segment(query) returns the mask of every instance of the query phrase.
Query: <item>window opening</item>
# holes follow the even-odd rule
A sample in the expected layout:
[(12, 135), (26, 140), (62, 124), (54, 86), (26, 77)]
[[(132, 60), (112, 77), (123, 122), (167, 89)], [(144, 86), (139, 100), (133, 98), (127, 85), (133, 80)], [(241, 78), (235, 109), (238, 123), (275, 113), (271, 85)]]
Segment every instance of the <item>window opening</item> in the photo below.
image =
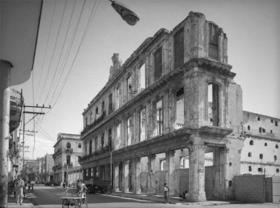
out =
[(113, 104), (112, 93), (110, 93), (109, 96), (109, 110), (108, 108), (109, 114), (113, 112)]
[(162, 100), (159, 100), (156, 104), (156, 131), (157, 135), (161, 135), (162, 134), (163, 126), (163, 108), (162, 104), (163, 106)]
[(89, 145), (89, 154), (92, 154), (92, 140), (90, 140)]
[(175, 69), (180, 66), (184, 63), (184, 28), (182, 28), (176, 32), (174, 36), (174, 67)]
[(250, 125), (248, 125), (247, 129), (250, 131)]
[(259, 158), (262, 159), (263, 159), (263, 154), (259, 154)]
[(145, 68), (145, 64), (142, 64), (139, 70), (140, 81), (139, 85), (140, 91), (144, 90), (146, 86), (146, 75)]
[(252, 140), (250, 140), (249, 144), (252, 145), (254, 145), (254, 141)]
[(144, 108), (140, 111), (139, 115), (140, 119), (139, 117), (140, 123), (140, 141), (144, 141), (146, 138), (146, 109)]
[(161, 77), (162, 75), (162, 47), (161, 47), (155, 51), (154, 56), (154, 79), (155, 81)]
[(127, 120), (127, 146), (131, 145), (132, 135), (132, 117), (129, 117)]
[(214, 24), (210, 23), (209, 24), (209, 57), (216, 59), (218, 59), (218, 34), (219, 36), (218, 26)]
[(182, 128), (184, 125), (184, 88), (179, 89), (176, 93), (176, 112), (175, 129), (177, 129)]
[(252, 171), (252, 167), (250, 166), (248, 166), (248, 171), (251, 172)]
[(251, 157), (252, 155), (252, 153), (250, 152), (248, 152), (248, 157)]
[(68, 149), (71, 148), (71, 143), (69, 142), (67, 142), (66, 146)]
[(213, 126), (218, 126), (219, 124), (219, 86), (216, 84), (211, 83), (209, 84), (208, 85), (208, 117), (211, 119), (209, 119)]

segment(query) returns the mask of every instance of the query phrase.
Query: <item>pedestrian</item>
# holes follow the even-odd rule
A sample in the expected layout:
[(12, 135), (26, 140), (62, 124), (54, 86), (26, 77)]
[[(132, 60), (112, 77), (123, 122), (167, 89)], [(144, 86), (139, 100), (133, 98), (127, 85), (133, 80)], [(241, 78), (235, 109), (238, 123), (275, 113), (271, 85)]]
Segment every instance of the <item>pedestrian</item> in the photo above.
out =
[(22, 205), (23, 201), (24, 194), (23, 191), (25, 184), (22, 178), (20, 177), (22, 176), (18, 176), (18, 180), (17, 178), (15, 186), (16, 192), (16, 200), (17, 204), (18, 204)]
[(169, 193), (169, 188), (165, 182), (164, 184), (164, 197), (165, 203), (169, 203), (168, 195)]

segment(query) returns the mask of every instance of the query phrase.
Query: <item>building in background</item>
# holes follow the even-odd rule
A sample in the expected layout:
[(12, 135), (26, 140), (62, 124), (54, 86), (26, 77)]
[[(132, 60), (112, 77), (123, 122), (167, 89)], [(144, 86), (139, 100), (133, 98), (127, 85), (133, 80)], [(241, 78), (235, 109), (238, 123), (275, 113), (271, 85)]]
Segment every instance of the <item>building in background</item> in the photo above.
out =
[(53, 155), (51, 154), (46, 154), (45, 156), (37, 159), (38, 163), (38, 169), (39, 167), (38, 173), (39, 171), (38, 182), (40, 183), (48, 185), (53, 184), (53, 170), (54, 162)]
[(241, 156), (241, 174), (262, 174), (266, 176), (280, 176), (280, 119), (247, 111), (243, 111), (243, 126), (246, 137), (244, 141), (244, 145), (242, 149)]
[(54, 155), (53, 153), (54, 165), (53, 170), (54, 174), (53, 178), (55, 185), (59, 185), (64, 182), (67, 184), (70, 184), (76, 182), (77, 180), (82, 178), (80, 166), (78, 161), (80, 156), (82, 156), (82, 143), (80, 139), (80, 135), (74, 134), (63, 133), (59, 133), (58, 135), (56, 144), (54, 146)]

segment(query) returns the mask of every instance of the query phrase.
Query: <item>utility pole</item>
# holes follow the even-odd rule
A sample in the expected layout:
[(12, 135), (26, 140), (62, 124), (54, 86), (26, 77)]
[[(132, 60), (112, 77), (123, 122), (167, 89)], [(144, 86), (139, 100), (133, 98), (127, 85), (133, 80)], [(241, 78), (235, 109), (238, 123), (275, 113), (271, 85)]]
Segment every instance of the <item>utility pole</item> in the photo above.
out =
[[(34, 106), (30, 105), (23, 105), (23, 128), (22, 132), (23, 136), (23, 140), (22, 144), (23, 148), (22, 167), (24, 170), (25, 154), (25, 148), (24, 150), (25, 144), (25, 133), (26, 135), (25, 125), (35, 118), (38, 115), (43, 115), (46, 113), (44, 112), (28, 111), (26, 111), (26, 107), (27, 109), (29, 108), (33, 108), (42, 109), (40, 110), (45, 109), (51, 109), (51, 108), (50, 104), (49, 106), (44, 106), (46, 105), (39, 106), (38, 104)], [(26, 123), (25, 118), (25, 114), (30, 114), (34, 116), (29, 120)], [(36, 133), (35, 128), (34, 131), (32, 131), (32, 133)], [(31, 131), (28, 131), (29, 134)]]

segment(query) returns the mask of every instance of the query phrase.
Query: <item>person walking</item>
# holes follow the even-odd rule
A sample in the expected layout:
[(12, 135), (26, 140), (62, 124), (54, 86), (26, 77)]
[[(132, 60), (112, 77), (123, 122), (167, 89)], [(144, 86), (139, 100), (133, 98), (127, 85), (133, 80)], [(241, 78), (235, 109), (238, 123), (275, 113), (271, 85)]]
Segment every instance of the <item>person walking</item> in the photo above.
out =
[(169, 189), (169, 188), (165, 182), (164, 184), (164, 197), (165, 203), (169, 203), (168, 195)]
[(20, 177), (22, 176), (18, 176), (18, 180), (17, 178), (15, 185), (16, 196), (16, 200), (17, 204), (18, 204), (22, 205), (23, 201), (24, 194), (23, 191), (25, 184), (22, 178)]

